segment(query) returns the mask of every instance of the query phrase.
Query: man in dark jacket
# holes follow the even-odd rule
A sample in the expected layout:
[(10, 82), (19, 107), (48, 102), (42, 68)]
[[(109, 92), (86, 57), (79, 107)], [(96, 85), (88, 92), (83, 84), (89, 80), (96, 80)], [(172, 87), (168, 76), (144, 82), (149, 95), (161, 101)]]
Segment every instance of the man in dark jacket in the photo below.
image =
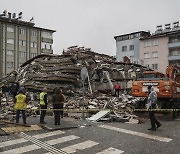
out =
[[(154, 89), (151, 85), (149, 86), (148, 87), (148, 91), (149, 93), (147, 103), (148, 101), (147, 108), (150, 109), (156, 109), (157, 107), (157, 94), (154, 90)], [(156, 119), (154, 114), (156, 113), (153, 111), (149, 111), (149, 116), (151, 123), (151, 128), (150, 128), (147, 130), (156, 131), (157, 127), (158, 129), (162, 124)]]
[(63, 95), (61, 90), (59, 89), (61, 88), (55, 88), (54, 91), (54, 95), (53, 93), (52, 98), (51, 100), (53, 104), (54, 114), (54, 124), (56, 125), (60, 125), (60, 114), (62, 118), (63, 110), (63, 102), (67, 101), (66, 100), (65, 96)]

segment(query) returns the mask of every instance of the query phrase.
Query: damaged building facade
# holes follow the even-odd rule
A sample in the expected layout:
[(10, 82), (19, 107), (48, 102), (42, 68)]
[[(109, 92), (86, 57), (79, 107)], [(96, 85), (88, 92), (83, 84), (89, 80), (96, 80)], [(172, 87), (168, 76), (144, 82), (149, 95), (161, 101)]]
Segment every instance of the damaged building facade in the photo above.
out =
[(52, 54), (53, 52), (52, 46), (53, 42), (53, 33), (56, 31), (52, 30), (38, 27), (36, 27), (32, 19), (28, 22), (22, 20), (22, 12), (20, 12), (16, 18), (16, 13), (10, 14), (12, 13), (5, 11), (1, 14), (0, 15), (0, 79), (4, 77), (11, 72), (16, 69), (25, 62), (30, 59), (42, 53), (45, 53)]

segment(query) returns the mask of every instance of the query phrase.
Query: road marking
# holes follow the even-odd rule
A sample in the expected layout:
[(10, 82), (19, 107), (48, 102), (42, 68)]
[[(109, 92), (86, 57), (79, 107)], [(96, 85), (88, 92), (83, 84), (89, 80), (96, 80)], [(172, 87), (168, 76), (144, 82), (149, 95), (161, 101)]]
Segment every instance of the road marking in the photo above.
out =
[(82, 150), (88, 148), (89, 148), (98, 144), (99, 144), (99, 143), (89, 140), (84, 142), (83, 142), (70, 146), (63, 148), (61, 150), (66, 152), (69, 153), (74, 153), (78, 150)]
[(55, 139), (47, 141), (45, 142), (51, 145), (59, 144), (65, 142), (69, 141), (80, 138), (80, 137), (73, 135), (69, 135), (71, 136), (67, 136)]
[(46, 133), (36, 135), (32, 136), (38, 139), (40, 139), (53, 136), (55, 135), (59, 135), (64, 133), (66, 132), (62, 131), (58, 130), (59, 131), (54, 131)]
[[(35, 146), (35, 144), (22, 147), (13, 149), (11, 150), (5, 151), (1, 153), (0, 154), (7, 153), (19, 154), (25, 152), (27, 152), (40, 149), (42, 147), (39, 147), (43, 145), (42, 149), (43, 148), (45, 147), (43, 146), (46, 146), (46, 148), (51, 150), (51, 147), (49, 146), (47, 146), (42, 143), (39, 143), (37, 140), (36, 142), (37, 143)], [(79, 137), (74, 135), (70, 135), (68, 136), (67, 136), (55, 139), (50, 140), (45, 142), (46, 144), (53, 145), (61, 143), (70, 141), (76, 139), (81, 138)], [(48, 154), (52, 154), (52, 152), (48, 152)], [(27, 140), (23, 139), (26, 141), (28, 141), (28, 138)], [(48, 134), (47, 134), (48, 136), (50, 135)], [(33, 141), (34, 143), (35, 141), (35, 140)]]
[(95, 154), (120, 154), (124, 152), (125, 151), (122, 151), (118, 149), (116, 149), (112, 147), (111, 147), (107, 149), (97, 153)]
[[(8, 141), (2, 142), (0, 144), (0, 148), (2, 148), (8, 146), (15, 145), (21, 143), (27, 142), (28, 141), (23, 138), (19, 138), (21, 139), (16, 139)], [(45, 133), (32, 136), (36, 138), (39, 139), (40, 139), (52, 136), (57, 135), (59, 135), (65, 133), (65, 132), (58, 130), (59, 131), (55, 131), (47, 133)]]
[(36, 145), (34, 144), (32, 145), (27, 146), (14, 149), (1, 152), (0, 153), (1, 154), (19, 154), (27, 152), (38, 149), (40, 148)]
[(67, 154), (67, 153), (61, 150), (57, 149), (54, 147), (50, 145), (45, 142), (43, 142), (34, 137), (28, 135), (22, 132), (21, 131), (20, 136), (21, 136), (29, 141), (30, 141), (36, 145), (40, 148), (46, 149), (48, 151), (54, 154)]
[(119, 128), (115, 127), (113, 127), (106, 125), (100, 125), (99, 127), (107, 129), (116, 131), (124, 133), (133, 135), (147, 138), (160, 141), (165, 142), (169, 142), (173, 140), (169, 138), (166, 138), (158, 136), (147, 134), (133, 131)]
[(0, 148), (2, 148), (8, 146), (17, 144), (26, 142), (28, 141), (22, 138), (18, 139), (16, 139), (3, 142), (0, 143)]

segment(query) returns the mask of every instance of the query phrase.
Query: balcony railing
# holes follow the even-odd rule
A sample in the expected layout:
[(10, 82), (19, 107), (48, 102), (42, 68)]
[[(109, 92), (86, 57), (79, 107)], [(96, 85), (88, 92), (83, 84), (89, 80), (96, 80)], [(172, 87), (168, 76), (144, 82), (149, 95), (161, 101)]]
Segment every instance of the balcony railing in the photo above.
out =
[(180, 47), (180, 42), (174, 42), (176, 43), (169, 42), (168, 45), (169, 48), (173, 48)]
[(176, 56), (172, 55), (169, 55), (168, 58), (169, 61), (180, 60), (180, 55), (174, 55)]

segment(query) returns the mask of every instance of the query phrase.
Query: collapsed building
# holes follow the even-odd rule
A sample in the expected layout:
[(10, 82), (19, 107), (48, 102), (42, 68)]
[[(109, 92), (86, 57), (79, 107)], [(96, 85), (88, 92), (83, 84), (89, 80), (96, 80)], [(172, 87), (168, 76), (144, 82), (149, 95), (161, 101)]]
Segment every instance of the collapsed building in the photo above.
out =
[(121, 62), (117, 62), (115, 58), (110, 56), (93, 52), (86, 48), (75, 47), (71, 47), (66, 51), (64, 51), (62, 55), (56, 55), (48, 54), (50, 55), (45, 54), (39, 55), (29, 60), (22, 65), (21, 65), (19, 69), (12, 72), (0, 82), (0, 87), (1, 87), (9, 83), (13, 83), (14, 82), (18, 83), (25, 88), (31, 91), (37, 90), (36, 91), (40, 90), (44, 87), (47, 87), (50, 92), (56, 87), (60, 87), (65, 93), (69, 90), (75, 90), (81, 88), (82, 82), (80, 75), (82, 67), (86, 67), (88, 71), (90, 83), (93, 91), (97, 90), (106, 89), (106, 90), (111, 89), (110, 85), (108, 83), (110, 79), (112, 83), (116, 82), (120, 82), (124, 90), (132, 87), (127, 83), (141, 76), (144, 71), (148, 69), (148, 68), (141, 66), (141, 65)]
[[(140, 77), (144, 71), (148, 70), (150, 69), (138, 64), (134, 64), (125, 62), (117, 62), (114, 57), (103, 54), (96, 53), (87, 48), (75, 46), (70, 47), (60, 55), (46, 54), (42, 54), (35, 57), (22, 64), (19, 69), (12, 72), (0, 81), (0, 88), (11, 85), (14, 83), (18, 83), (19, 86), (25, 88), (27, 93), (38, 93), (45, 87), (47, 88), (49, 93), (53, 92), (53, 88), (60, 87), (63, 92), (67, 97), (68, 102), (64, 104), (68, 108), (77, 108), (81, 107), (81, 102), (83, 94), (82, 86), (83, 82), (81, 78), (81, 71), (83, 67), (86, 67), (88, 71), (88, 77), (85, 81), (85, 91), (84, 95), (86, 100), (87, 98), (86, 104), (90, 109), (97, 108), (103, 108), (112, 97), (113, 93), (113, 85), (117, 82), (121, 84), (122, 89), (122, 93), (130, 94), (131, 89), (132, 85), (132, 81)], [(119, 108), (123, 108), (129, 104), (136, 102), (130, 97), (123, 98), (122, 94), (121, 101), (117, 104), (118, 100), (114, 99), (114, 105)], [(133, 101), (129, 102), (128, 98)], [(122, 100), (127, 100), (123, 102)]]

